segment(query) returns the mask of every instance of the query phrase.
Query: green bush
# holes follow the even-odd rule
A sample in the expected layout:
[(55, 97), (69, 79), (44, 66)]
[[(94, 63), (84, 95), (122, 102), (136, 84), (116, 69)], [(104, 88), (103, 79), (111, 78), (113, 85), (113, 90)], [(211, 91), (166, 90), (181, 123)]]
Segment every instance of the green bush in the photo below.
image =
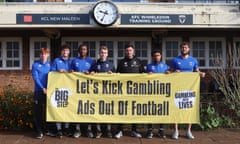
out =
[(209, 103), (207, 106), (207, 107), (202, 108), (200, 114), (200, 126), (202, 130), (212, 129), (217, 128), (222, 128), (233, 127), (234, 125), (233, 119), (228, 116), (220, 115), (215, 109), (212, 103)]
[(33, 127), (33, 107), (32, 109), (33, 103), (33, 94), (32, 92), (24, 91), (19, 91), (14, 88), (10, 87), (6, 87), (8, 88), (4, 88), (3, 92), (0, 96), (0, 129), (5, 129), (5, 130), (9, 129), (13, 130), (32, 129)]

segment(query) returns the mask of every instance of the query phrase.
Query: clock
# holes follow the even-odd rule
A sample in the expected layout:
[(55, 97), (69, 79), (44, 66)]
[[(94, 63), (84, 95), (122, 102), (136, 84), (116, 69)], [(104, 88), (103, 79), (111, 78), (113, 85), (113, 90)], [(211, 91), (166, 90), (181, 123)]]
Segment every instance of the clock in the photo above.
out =
[(97, 3), (96, 3), (93, 9), (93, 18), (97, 24), (101, 25), (102, 26), (109, 26), (114, 24), (118, 18), (119, 16), (118, 9), (117, 7), (113, 2), (109, 1), (101, 1)]

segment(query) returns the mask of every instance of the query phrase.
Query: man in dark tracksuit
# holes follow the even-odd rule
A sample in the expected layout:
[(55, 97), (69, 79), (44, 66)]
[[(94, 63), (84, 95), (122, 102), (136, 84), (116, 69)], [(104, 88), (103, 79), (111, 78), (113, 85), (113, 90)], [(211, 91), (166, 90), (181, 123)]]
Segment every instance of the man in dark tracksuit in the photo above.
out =
[[(135, 57), (134, 53), (134, 49), (133, 45), (127, 45), (125, 48), (125, 58), (120, 61), (117, 68), (117, 72), (122, 73), (142, 73), (144, 72), (144, 68), (140, 60), (136, 57)], [(140, 133), (137, 132), (136, 128), (136, 124), (133, 124), (132, 127), (132, 131), (131, 136), (138, 138), (140, 138), (142, 137)], [(118, 132), (115, 134), (115, 138), (119, 139), (123, 134), (122, 124), (120, 124), (118, 128)]]
[[(92, 73), (107, 73), (112, 74), (110, 73), (115, 72), (115, 68), (112, 62), (111, 62), (107, 59), (108, 55), (108, 48), (105, 46), (101, 46), (99, 51), (99, 55), (100, 57), (94, 65), (93, 64), (90, 70), (92, 75)], [(97, 131), (96, 138), (100, 138), (102, 135), (101, 127), (100, 124), (97, 124)], [(111, 127), (111, 125), (109, 124), (107, 124), (107, 136), (110, 138), (112, 138)]]
[(34, 91), (34, 109), (35, 125), (35, 129), (37, 133), (36, 138), (41, 139), (43, 136), (43, 132), (44, 126), (46, 123), (45, 117), (46, 113), (45, 105), (46, 103), (47, 85), (48, 74), (50, 70), (50, 64), (48, 60), (49, 54), (50, 52), (48, 48), (41, 48), (40, 51), (40, 60), (35, 62), (32, 66), (32, 75), (34, 82), (35, 86)]

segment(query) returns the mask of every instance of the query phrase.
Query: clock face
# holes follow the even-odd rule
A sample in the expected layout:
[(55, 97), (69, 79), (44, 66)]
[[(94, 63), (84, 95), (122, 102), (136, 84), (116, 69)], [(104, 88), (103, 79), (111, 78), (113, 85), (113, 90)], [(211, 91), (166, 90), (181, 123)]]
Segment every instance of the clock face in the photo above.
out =
[(109, 1), (102, 1), (98, 3), (94, 6), (93, 11), (93, 17), (95, 21), (99, 24), (104, 26), (108, 26), (114, 24), (116, 21), (118, 17), (118, 10), (116, 6), (116, 5)]

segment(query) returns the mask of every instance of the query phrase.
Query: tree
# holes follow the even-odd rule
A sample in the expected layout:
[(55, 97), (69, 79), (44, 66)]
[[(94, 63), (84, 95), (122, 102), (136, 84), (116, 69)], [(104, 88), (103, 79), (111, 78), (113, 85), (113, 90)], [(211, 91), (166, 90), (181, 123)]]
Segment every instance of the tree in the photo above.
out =
[(237, 42), (232, 48), (231, 44), (228, 44), (227, 57), (226, 64), (225, 66), (221, 55), (214, 59), (214, 63), (217, 67), (217, 68), (210, 71), (211, 76), (214, 78), (219, 86), (220, 91), (222, 92), (225, 97), (224, 102), (230, 109), (234, 111), (237, 116), (240, 117), (240, 55), (240, 42)]

